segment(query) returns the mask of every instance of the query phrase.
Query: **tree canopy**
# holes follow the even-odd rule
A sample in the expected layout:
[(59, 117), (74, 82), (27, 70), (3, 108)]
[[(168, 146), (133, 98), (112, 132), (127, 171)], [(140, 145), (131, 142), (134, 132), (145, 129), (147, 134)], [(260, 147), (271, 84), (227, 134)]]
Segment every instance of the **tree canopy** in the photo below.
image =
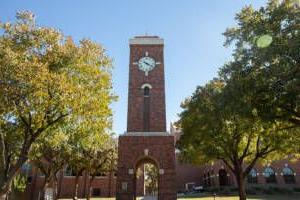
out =
[(111, 102), (116, 99), (112, 92), (111, 73), (112, 66), (111, 60), (102, 46), (88, 39), (83, 39), (76, 43), (69, 37), (64, 36), (60, 31), (47, 27), (38, 26), (32, 13), (27, 11), (17, 12), (15, 23), (1, 23), (0, 50), (0, 150), (0, 194), (6, 193), (10, 186), (12, 180), (20, 167), (28, 158), (28, 154), (32, 146), (40, 136), (47, 137), (58, 131), (69, 133), (76, 131), (78, 133), (93, 131), (98, 133), (98, 137), (109, 133), (112, 121), (112, 113), (110, 107)]

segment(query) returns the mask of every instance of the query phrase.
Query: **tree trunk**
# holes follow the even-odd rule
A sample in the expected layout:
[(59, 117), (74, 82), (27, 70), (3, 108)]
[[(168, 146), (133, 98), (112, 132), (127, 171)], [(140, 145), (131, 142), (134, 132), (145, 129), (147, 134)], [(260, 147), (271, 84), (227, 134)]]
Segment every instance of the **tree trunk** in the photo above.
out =
[(64, 173), (62, 169), (59, 174), (58, 191), (57, 189), (57, 198), (60, 198), (61, 190), (62, 182), (64, 175)]
[(245, 177), (243, 176), (243, 172), (238, 172), (238, 174), (236, 174), (236, 180), (238, 185), (239, 195), (239, 199), (242, 200), (246, 200), (246, 196), (245, 183)]
[(95, 177), (94, 174), (90, 180), (90, 175), (89, 177), (88, 190), (87, 196), (87, 200), (90, 200), (91, 194), (91, 186), (93, 181)]
[(48, 182), (45, 177), (45, 181), (42, 187), (41, 198), (43, 200), (45, 199), (46, 189), (48, 186)]
[(84, 180), (84, 188), (83, 192), (84, 190), (83, 197), (86, 197), (87, 190), (86, 192), (87, 188), (87, 182), (89, 178), (90, 171), (88, 169), (85, 173)]
[(58, 183), (57, 176), (56, 173), (53, 177), (53, 183), (54, 197), (53, 199), (56, 200), (58, 199)]
[(0, 194), (1, 200), (4, 199), (6, 199), (7, 194), (8, 194), (10, 189), (10, 185), (12, 181), (5, 181), (2, 183), (0, 183), (1, 186), (0, 190)]
[(78, 199), (77, 195), (78, 197), (78, 189), (79, 183), (78, 185), (79, 181), (79, 176), (80, 175), (76, 174), (74, 188), (74, 192), (73, 199), (76, 200)]
[(11, 185), (12, 187), (12, 182), (10, 182), (6, 187), (5, 192), (3, 193), (0, 192), (0, 200), (8, 200), (11, 192), (11, 187), (12, 189)]

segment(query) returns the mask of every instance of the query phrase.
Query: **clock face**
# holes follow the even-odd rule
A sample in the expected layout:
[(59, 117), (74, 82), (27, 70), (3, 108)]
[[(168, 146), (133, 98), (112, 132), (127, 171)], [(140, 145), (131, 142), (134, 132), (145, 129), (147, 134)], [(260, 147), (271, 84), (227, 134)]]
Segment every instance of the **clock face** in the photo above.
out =
[(138, 62), (138, 66), (140, 70), (144, 71), (146, 74), (147, 76), (148, 74), (148, 72), (154, 69), (156, 64), (154, 59), (150, 57), (146, 56), (147, 57), (142, 57)]

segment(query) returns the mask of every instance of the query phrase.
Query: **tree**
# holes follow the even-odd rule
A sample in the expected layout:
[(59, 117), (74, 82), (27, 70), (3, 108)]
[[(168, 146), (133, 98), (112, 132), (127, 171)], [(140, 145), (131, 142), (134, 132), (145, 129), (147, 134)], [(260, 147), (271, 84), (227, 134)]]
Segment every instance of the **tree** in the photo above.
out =
[(144, 176), (144, 180), (145, 184), (144, 185), (146, 192), (146, 194), (157, 195), (158, 189), (158, 180), (159, 176), (157, 167), (153, 164), (151, 163), (147, 163), (145, 164), (144, 165), (144, 171), (145, 175)]
[(283, 1), (275, 0), (269, 0), (268, 5), (257, 10), (255, 10), (249, 5), (236, 15), (237, 26), (227, 29), (224, 34), (226, 38), (225, 46), (235, 45), (233, 60), (221, 69), (220, 76), (226, 83), (232, 87), (240, 88), (240, 92), (237, 98), (244, 97), (249, 97), (248, 101), (243, 104), (248, 104), (252, 109), (256, 109), (259, 116), (266, 121), (280, 121), (286, 123), (286, 128), (291, 128), (300, 127), (300, 66), (300, 5), (296, 1), (288, 0)]
[[(103, 47), (87, 39), (83, 39), (77, 44), (69, 37), (65, 37), (62, 33), (51, 28), (37, 26), (33, 14), (27, 11), (17, 13), (15, 23), (7, 23), (1, 24), (0, 49), (0, 150), (0, 196), (4, 195), (9, 190), (11, 182), (24, 162), (28, 159), (28, 154), (34, 142), (43, 134), (48, 138), (57, 128), (69, 123), (80, 124), (82, 130), (87, 128), (89, 124), (96, 124), (98, 132), (105, 134), (111, 126), (111, 114), (110, 104), (115, 98), (111, 91), (112, 87), (111, 80), (111, 60), (106, 54)], [(88, 119), (81, 123), (82, 116)]]
[(45, 191), (49, 184), (53, 183), (54, 193), (54, 199), (59, 199), (58, 184), (58, 178), (57, 176), (59, 171), (63, 169), (63, 168), (67, 163), (67, 159), (70, 154), (70, 150), (68, 142), (68, 135), (63, 132), (58, 131), (51, 135), (54, 135), (51, 137), (39, 137), (36, 142), (32, 147), (29, 157), (32, 164), (43, 174), (45, 179), (42, 188), (42, 198), (44, 198)]
[[(73, 199), (77, 199), (79, 182), (79, 177), (86, 173), (88, 180), (88, 191), (87, 196), (85, 190), (85, 194), (87, 197), (87, 199), (90, 199), (90, 191), (91, 185), (95, 177), (100, 173), (110, 173), (110, 176), (116, 165), (116, 157), (117, 153), (116, 143), (112, 135), (98, 133), (97, 131), (93, 131), (89, 128), (89, 131), (85, 132), (76, 131), (72, 136), (71, 143), (70, 141), (71, 147), (70, 155), (68, 161), (68, 165), (72, 170), (75, 175), (74, 188)], [(93, 126), (88, 126), (91, 128)]]
[[(87, 152), (86, 151), (86, 155), (88, 159), (88, 165), (86, 169), (88, 174), (89, 179), (88, 182), (88, 191), (86, 196), (88, 200), (90, 199), (91, 187), (92, 184), (96, 176), (101, 173), (108, 173), (109, 177), (109, 190), (111, 190), (111, 180), (113, 175), (116, 170), (117, 164), (116, 165), (117, 159), (117, 143), (115, 139), (113, 138), (106, 138), (108, 139), (105, 143), (105, 145), (101, 145), (100, 149), (99, 147), (98, 147), (94, 144), (92, 148)], [(109, 194), (111, 194), (111, 191), (109, 191)]]
[(299, 64), (300, 58), (300, 43), (299, 39), (300, 15), (299, 4), (288, 0), (282, 1), (270, 0), (267, 6), (255, 11), (250, 5), (246, 7), (235, 17), (238, 22), (237, 27), (230, 28), (224, 34), (226, 38), (225, 45), (235, 44), (233, 60), (222, 67), (218, 77), (203, 87), (198, 87), (195, 93), (182, 104), (183, 111), (180, 115), (179, 125), (182, 127), (183, 133), (178, 145), (184, 159), (195, 162), (213, 161), (215, 159), (221, 159), (235, 175), (238, 184), (240, 199), (246, 199), (244, 182), (245, 178), (255, 164), (260, 161), (279, 158), (291, 154), (299, 153), (300, 132), (299, 128), (300, 112), (299, 108), (300, 78)]
[[(246, 200), (245, 183), (245, 179), (252, 168), (259, 161), (280, 158), (292, 152), (292, 147), (295, 142), (287, 130), (281, 130), (281, 124), (276, 124), (268, 122), (263, 122), (253, 110), (252, 116), (247, 118), (226, 105), (228, 101), (236, 97), (225, 92), (226, 85), (221, 81), (216, 79), (202, 87), (198, 87), (190, 99), (188, 99), (182, 104), (183, 111), (180, 115), (179, 123), (182, 129), (183, 133), (178, 144), (181, 154), (186, 161), (202, 164), (216, 160), (221, 160), (225, 163), (235, 176), (239, 191), (240, 200)], [(241, 110), (241, 112), (246, 112), (246, 110)], [(240, 91), (234, 91), (237, 93)]]

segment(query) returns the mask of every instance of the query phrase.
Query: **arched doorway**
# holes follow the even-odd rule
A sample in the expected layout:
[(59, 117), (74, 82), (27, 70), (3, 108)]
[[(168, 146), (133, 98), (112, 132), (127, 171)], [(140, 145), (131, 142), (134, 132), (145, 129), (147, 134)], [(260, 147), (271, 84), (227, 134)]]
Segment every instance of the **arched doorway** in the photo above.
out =
[(228, 185), (228, 180), (227, 173), (225, 169), (220, 169), (219, 172), (219, 184), (220, 186), (224, 186)]
[(137, 162), (135, 168), (134, 179), (135, 191), (134, 199), (137, 200), (158, 200), (159, 186), (159, 168), (157, 162), (152, 158), (148, 157), (144, 157)]

